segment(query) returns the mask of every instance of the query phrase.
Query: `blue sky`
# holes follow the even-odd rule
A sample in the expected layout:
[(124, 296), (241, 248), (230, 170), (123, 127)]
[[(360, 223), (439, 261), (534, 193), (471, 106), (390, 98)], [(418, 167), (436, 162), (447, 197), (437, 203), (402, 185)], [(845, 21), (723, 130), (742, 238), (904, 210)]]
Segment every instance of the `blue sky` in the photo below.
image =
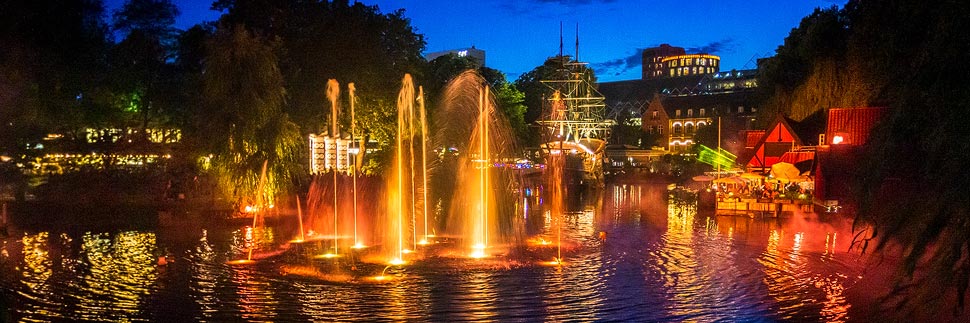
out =
[[(377, 4), (384, 13), (404, 8), (414, 27), (427, 38), (427, 52), (475, 46), (486, 51), (486, 65), (505, 72), (511, 80), (541, 64), (545, 59), (558, 53), (560, 21), (564, 26), (565, 53), (571, 55), (575, 52), (576, 24), (579, 24), (580, 59), (591, 63), (601, 81), (640, 79), (639, 50), (665, 43), (697, 51), (705, 51), (722, 57), (722, 69), (754, 68), (754, 58), (772, 55), (793, 27), (817, 7), (842, 6), (845, 0), (773, 0), (723, 1), (705, 0), (683, 1), (639, 0), (528, 0), (506, 1), (481, 0), (477, 1), (453, 0), (361, 0), (367, 5)], [(200, 21), (217, 19), (219, 13), (208, 10), (211, 0), (173, 0), (183, 12), (177, 20), (177, 27), (184, 29)], [(106, 0), (109, 10), (118, 7), (124, 0)]]

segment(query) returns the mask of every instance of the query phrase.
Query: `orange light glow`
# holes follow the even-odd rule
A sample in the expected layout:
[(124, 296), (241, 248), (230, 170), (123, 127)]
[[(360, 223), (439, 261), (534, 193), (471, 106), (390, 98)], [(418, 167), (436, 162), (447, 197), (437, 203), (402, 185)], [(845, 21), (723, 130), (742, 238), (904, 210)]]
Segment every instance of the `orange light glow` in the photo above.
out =
[(248, 265), (255, 264), (255, 261), (246, 259), (241, 259), (239, 260), (234, 260), (226, 262), (227, 264), (232, 265)]
[(340, 254), (328, 253), (326, 254), (316, 256), (316, 258), (319, 258), (328, 259), (340, 257)]
[(399, 258), (395, 258), (389, 261), (390, 266), (391, 265), (395, 265), (396, 266), (406, 264), (404, 263), (406, 262)]
[(371, 277), (372, 280), (377, 281), (383, 281), (388, 280), (388, 277), (386, 276), (380, 275), (382, 276), (377, 276)]
[(359, 242), (357, 242), (351, 247), (354, 249), (362, 249), (368, 247), (363, 244)]
[(541, 262), (542, 265), (553, 266), (561, 266), (565, 263), (559, 258), (553, 258), (553, 261)]
[(536, 238), (530, 239), (528, 240), (528, 244), (534, 246), (547, 246), (552, 245), (552, 242), (540, 237), (541, 238)]
[(484, 250), (485, 249), (485, 245), (480, 243), (473, 246), (473, 251), (469, 256), (472, 258), (478, 259), (487, 257), (487, 255)]

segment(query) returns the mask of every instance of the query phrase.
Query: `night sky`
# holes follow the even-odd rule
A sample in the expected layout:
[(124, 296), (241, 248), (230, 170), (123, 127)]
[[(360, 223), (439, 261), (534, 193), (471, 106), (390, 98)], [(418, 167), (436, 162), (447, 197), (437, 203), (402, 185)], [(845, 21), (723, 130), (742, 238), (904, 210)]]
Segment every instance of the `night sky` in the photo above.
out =
[[(579, 23), (580, 59), (590, 63), (596, 71), (600, 81), (614, 81), (640, 78), (640, 50), (665, 43), (686, 48), (690, 52), (706, 52), (722, 56), (722, 70), (754, 68), (754, 58), (771, 56), (793, 27), (817, 7), (842, 6), (846, 0), (782, 0), (716, 1), (712, 0), (678, 1), (636, 0), (520, 0), (516, 1), (414, 0), (364, 0), (365, 5), (377, 4), (386, 13), (403, 7), (415, 28), (426, 37), (428, 52), (475, 46), (486, 51), (486, 65), (505, 72), (511, 80), (539, 65), (548, 57), (558, 53), (560, 20), (564, 26), (565, 54), (575, 54), (576, 24)], [(172, 0), (180, 7), (181, 15), (177, 20), (177, 27), (185, 29), (201, 21), (218, 19), (219, 13), (209, 10), (211, 0)], [(109, 11), (119, 7), (124, 0), (105, 0)]]

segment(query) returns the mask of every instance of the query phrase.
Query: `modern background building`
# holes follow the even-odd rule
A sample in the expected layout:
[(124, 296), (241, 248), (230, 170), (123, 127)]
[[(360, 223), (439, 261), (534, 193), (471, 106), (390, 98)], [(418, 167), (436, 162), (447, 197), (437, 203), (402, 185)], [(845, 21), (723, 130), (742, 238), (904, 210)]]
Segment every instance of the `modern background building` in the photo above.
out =
[(719, 72), (719, 57), (714, 55), (704, 54), (688, 54), (684, 55), (680, 55), (664, 57), (661, 61), (662, 69), (665, 77), (678, 77), (694, 75), (702, 75), (711, 74)]
[(680, 47), (672, 46), (668, 44), (661, 44), (660, 46), (651, 48), (644, 49), (642, 55), (642, 79), (646, 80), (654, 79), (680, 77), (694, 75), (700, 75), (711, 74), (719, 72), (720, 64), (720, 56), (703, 53), (687, 54), (684, 48)]
[(479, 66), (485, 66), (486, 62), (486, 54), (484, 50), (478, 49), (473, 46), (469, 48), (456, 49), (434, 52), (425, 55), (426, 61), (431, 61), (439, 57), (446, 55), (451, 54), (455, 55), (459, 57), (468, 57), (473, 59), (478, 62)]
[[(675, 55), (657, 59), (660, 63), (660, 69), (648, 66), (660, 52), (669, 53), (680, 52), (675, 47), (646, 52), (644, 70), (649, 78), (641, 79), (599, 83), (599, 90), (604, 96), (609, 116), (619, 122), (633, 116), (639, 119), (642, 131), (657, 138), (656, 147), (673, 152), (685, 152), (697, 141), (693, 138), (699, 129), (712, 124), (720, 117), (726, 145), (734, 141), (740, 149), (742, 138), (734, 136), (741, 130), (752, 128), (757, 111), (755, 92), (758, 85), (757, 70), (735, 70), (720, 72), (719, 59), (714, 55), (695, 54)], [(673, 67), (673, 77), (671, 69), (664, 66)]]
[(666, 76), (665, 70), (662, 63), (663, 59), (671, 56), (686, 55), (685, 49), (681, 47), (677, 47), (666, 44), (661, 44), (660, 46), (651, 48), (644, 49), (642, 56), (642, 79), (654, 79)]

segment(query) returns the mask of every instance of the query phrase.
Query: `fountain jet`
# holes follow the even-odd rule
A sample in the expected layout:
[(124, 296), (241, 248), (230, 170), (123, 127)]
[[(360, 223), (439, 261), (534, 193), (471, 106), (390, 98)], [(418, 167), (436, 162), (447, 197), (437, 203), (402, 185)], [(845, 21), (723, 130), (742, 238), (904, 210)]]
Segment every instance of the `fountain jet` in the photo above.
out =
[[(329, 79), (327, 85), (326, 95), (331, 104), (331, 128), (330, 137), (333, 138), (335, 143), (339, 137), (338, 114), (339, 83), (334, 79)], [(336, 162), (339, 157), (334, 154), (334, 162), (331, 170), (333, 174), (333, 195), (334, 199), (333, 208), (334, 215), (333, 220), (333, 255), (339, 255), (338, 244), (338, 208), (339, 208), (337, 188), (338, 183), (337, 178), (337, 171)]]

